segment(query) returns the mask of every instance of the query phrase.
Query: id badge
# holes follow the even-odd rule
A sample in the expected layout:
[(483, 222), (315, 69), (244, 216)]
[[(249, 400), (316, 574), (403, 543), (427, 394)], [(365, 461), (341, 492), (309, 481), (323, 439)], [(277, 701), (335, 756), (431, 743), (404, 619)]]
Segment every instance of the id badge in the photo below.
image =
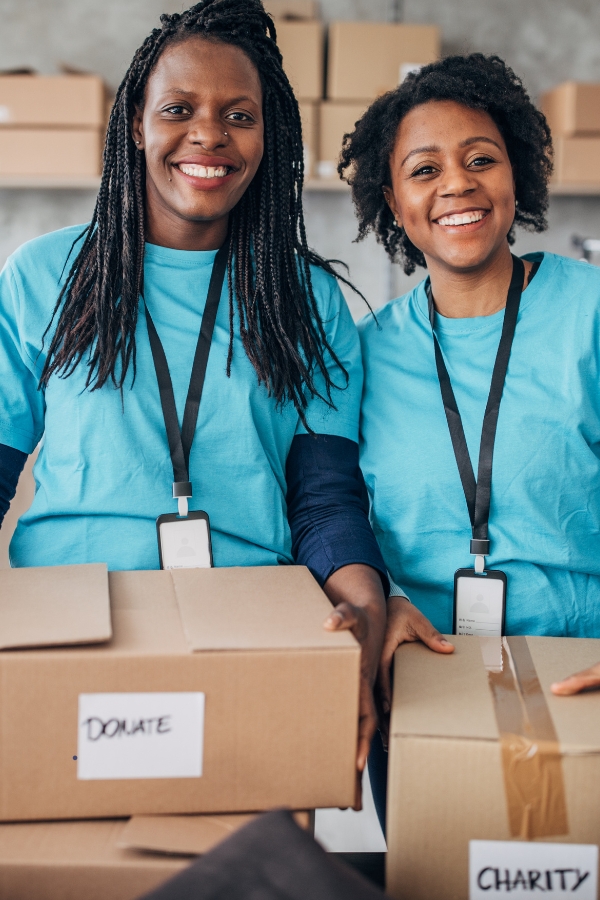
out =
[(180, 517), (175, 513), (165, 514), (158, 517), (156, 521), (160, 563), (160, 569), (193, 568), (209, 568), (213, 566), (209, 516), (205, 511), (189, 511), (187, 517)]
[(454, 595), (453, 634), (458, 635), (489, 636), (502, 636), (505, 632), (505, 623), (507, 580), (505, 572), (497, 570), (485, 570), (481, 573), (477, 573), (471, 568), (457, 570), (454, 577)]

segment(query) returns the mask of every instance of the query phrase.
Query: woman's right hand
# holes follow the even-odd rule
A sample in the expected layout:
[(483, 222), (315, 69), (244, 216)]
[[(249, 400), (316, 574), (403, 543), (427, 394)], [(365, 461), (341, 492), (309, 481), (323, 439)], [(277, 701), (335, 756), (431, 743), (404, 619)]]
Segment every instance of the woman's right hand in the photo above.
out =
[(389, 716), (391, 708), (391, 666), (396, 649), (404, 642), (421, 641), (433, 651), (448, 654), (454, 652), (454, 646), (437, 631), (426, 617), (405, 597), (393, 596), (387, 600), (387, 622), (382, 653), (379, 666), (376, 693), (380, 715), (380, 728), (384, 745), (387, 750), (389, 727)]

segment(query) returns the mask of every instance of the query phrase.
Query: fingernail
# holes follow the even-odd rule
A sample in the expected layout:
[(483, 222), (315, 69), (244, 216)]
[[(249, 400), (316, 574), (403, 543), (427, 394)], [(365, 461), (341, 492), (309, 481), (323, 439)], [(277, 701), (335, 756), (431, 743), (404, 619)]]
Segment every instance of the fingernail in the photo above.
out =
[(448, 641), (444, 638), (439, 639), (439, 641), (442, 645), (446, 645), (449, 646), (451, 645), (449, 641)]

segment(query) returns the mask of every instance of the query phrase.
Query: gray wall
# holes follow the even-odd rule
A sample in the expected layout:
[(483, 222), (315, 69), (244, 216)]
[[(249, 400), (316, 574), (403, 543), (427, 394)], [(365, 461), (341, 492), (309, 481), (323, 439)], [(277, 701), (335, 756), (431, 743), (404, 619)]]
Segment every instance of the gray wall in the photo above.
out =
[[(502, 55), (524, 79), (534, 98), (558, 81), (570, 78), (600, 81), (600, 4), (592, 0), (475, 0), (321, 0), (324, 18), (368, 19), (436, 23), (441, 26), (445, 52), (484, 51)], [(0, 0), (0, 69), (29, 65), (44, 73), (55, 72), (60, 62), (98, 72), (113, 86), (117, 85), (136, 47), (157, 23), (160, 12), (182, 10), (182, 0), (103, 0), (102, 4), (91, 0)], [(349, 195), (323, 193), (306, 195), (308, 238), (321, 253), (350, 262), (352, 277), (375, 307), (405, 291), (417, 278), (407, 279), (397, 267), (391, 267), (373, 239), (354, 246), (355, 224)], [(52, 229), (87, 220), (93, 206), (94, 194), (87, 191), (40, 191), (0, 190), (0, 264), (23, 241)], [(573, 253), (569, 240), (574, 233), (600, 237), (600, 198), (558, 198), (551, 200), (549, 231), (544, 235), (522, 235), (516, 250), (546, 249), (568, 255)], [(364, 310), (362, 302), (348, 296), (356, 316)]]

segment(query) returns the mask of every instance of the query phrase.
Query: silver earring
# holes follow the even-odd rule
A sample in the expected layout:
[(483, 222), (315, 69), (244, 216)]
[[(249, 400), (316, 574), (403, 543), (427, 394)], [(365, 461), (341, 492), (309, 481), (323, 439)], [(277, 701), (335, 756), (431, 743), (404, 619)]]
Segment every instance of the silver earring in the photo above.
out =
[(136, 141), (135, 140), (135, 144), (138, 145), (142, 142), (138, 141), (140, 140)]

